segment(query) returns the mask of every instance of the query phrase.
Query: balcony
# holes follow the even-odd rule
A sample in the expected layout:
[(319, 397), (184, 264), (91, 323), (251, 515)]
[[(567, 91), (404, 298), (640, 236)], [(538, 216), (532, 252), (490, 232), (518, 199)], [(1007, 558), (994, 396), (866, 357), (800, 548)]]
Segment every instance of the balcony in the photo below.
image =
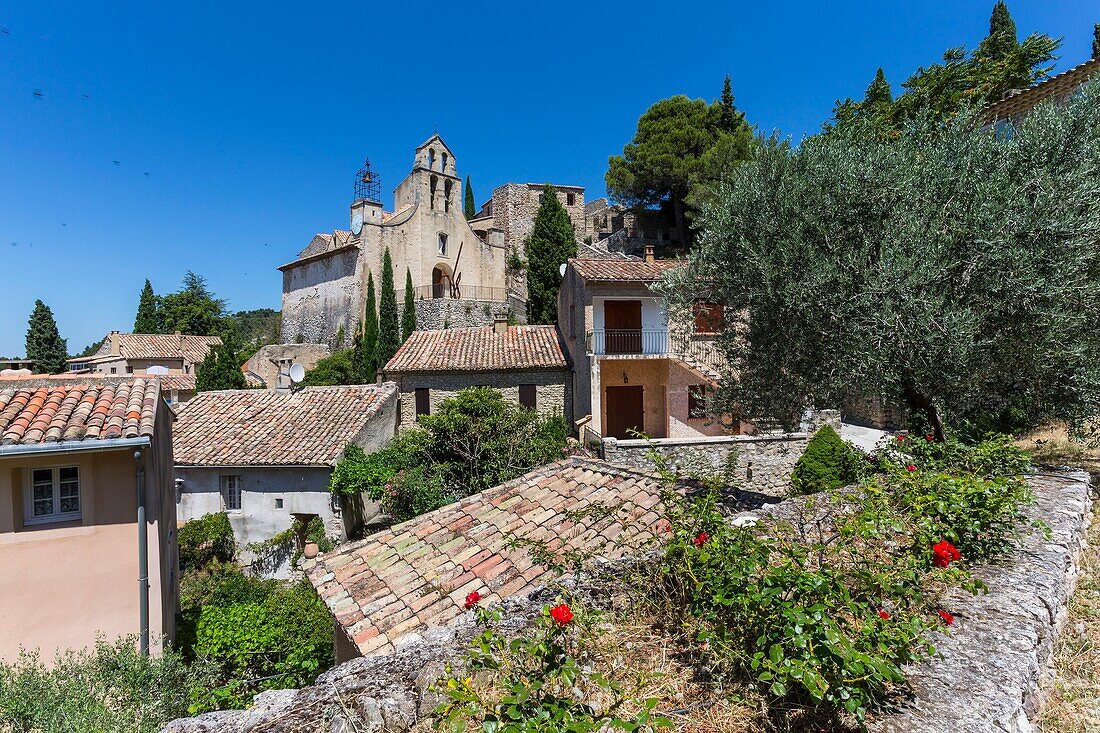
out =
[(693, 334), (673, 332), (663, 329), (599, 329), (587, 333), (588, 352), (596, 356), (636, 355), (675, 358), (704, 368), (715, 374), (722, 372), (725, 361), (714, 340), (714, 334)]

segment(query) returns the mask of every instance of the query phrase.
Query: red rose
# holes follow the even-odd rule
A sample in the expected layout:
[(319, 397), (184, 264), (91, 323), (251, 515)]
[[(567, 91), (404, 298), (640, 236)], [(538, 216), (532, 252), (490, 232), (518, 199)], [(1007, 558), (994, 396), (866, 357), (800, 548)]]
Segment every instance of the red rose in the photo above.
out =
[(906, 466), (906, 470), (909, 472), (914, 472), (918, 469), (917, 468), (914, 464), (910, 464)]
[(926, 436), (926, 441), (931, 442), (935, 441), (934, 440), (934, 435), (930, 434), (929, 434), (927, 435)]
[(937, 613), (940, 617), (945, 625), (949, 626), (954, 623), (954, 619), (953, 615), (948, 612), (944, 610), (938, 610)]
[(933, 566), (940, 568), (945, 568), (949, 567), (950, 563), (961, 559), (961, 555), (957, 549), (949, 542), (944, 539), (932, 546), (933, 556)]
[(880, 610), (878, 613), (880, 617), (881, 618), (887, 620), (891, 618), (891, 616), (888, 612), (884, 610)]
[(550, 609), (550, 616), (559, 626), (563, 627), (569, 624), (573, 618), (573, 613), (567, 604), (562, 603)]
[(664, 526), (664, 531), (667, 532), (672, 532), (672, 527), (670, 524), (666, 524), (665, 528)]
[(698, 534), (693, 540), (693, 544), (696, 546), (701, 546), (709, 540), (709, 534), (704, 531)]
[(903, 442), (906, 440), (906, 436), (904, 434), (900, 434), (896, 437), (898, 442)]
[(478, 604), (478, 603), (482, 598), (479, 592), (474, 591), (466, 596), (465, 601), (465, 609), (469, 610)]

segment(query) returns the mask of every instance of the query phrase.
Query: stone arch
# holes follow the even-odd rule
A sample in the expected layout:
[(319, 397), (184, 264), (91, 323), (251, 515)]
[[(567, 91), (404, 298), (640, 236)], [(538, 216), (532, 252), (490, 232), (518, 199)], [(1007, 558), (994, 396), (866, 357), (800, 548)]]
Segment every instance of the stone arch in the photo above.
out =
[(435, 158), (435, 152), (434, 148), (428, 148), (428, 166), (429, 170), (434, 170)]
[(453, 281), (453, 272), (451, 268), (448, 264), (440, 262), (435, 265), (432, 271), (432, 286), (431, 290), (433, 299), (452, 297)]

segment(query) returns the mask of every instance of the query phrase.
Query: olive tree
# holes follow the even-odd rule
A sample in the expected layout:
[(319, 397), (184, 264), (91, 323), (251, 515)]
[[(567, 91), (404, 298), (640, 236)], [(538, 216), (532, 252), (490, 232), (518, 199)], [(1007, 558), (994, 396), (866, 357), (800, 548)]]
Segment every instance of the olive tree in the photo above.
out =
[(672, 303), (682, 307), (701, 297), (725, 304), (730, 326), (719, 341), (729, 367), (715, 407), (750, 417), (773, 417), (789, 424), (807, 405), (835, 406), (855, 397), (875, 395), (904, 404), (942, 439), (946, 422), (984, 430), (1060, 417), (1077, 423), (1096, 414), (1100, 398), (1100, 84), (1081, 89), (1068, 103), (1043, 105), (1015, 126), (981, 129), (959, 122), (944, 127), (933, 120), (917, 122), (900, 138), (884, 138), (860, 123), (806, 141), (799, 148), (774, 138), (763, 144), (755, 160), (733, 170), (702, 212), (700, 243), (686, 269), (672, 274), (665, 285)]

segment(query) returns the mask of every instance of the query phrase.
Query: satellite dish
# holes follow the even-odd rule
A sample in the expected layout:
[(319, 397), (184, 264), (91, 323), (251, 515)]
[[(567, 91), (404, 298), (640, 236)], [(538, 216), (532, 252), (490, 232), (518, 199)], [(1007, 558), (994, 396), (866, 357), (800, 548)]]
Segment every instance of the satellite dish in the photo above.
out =
[(157, 376), (164, 376), (169, 374), (169, 369), (166, 367), (158, 365), (149, 366), (146, 370), (146, 374)]
[(568, 266), (564, 263), (560, 266), (559, 271), (559, 273), (563, 278), (566, 271), (566, 268)]
[(306, 373), (304, 368), (301, 364), (295, 363), (291, 365), (289, 372), (289, 377), (292, 383), (296, 384), (303, 381)]

